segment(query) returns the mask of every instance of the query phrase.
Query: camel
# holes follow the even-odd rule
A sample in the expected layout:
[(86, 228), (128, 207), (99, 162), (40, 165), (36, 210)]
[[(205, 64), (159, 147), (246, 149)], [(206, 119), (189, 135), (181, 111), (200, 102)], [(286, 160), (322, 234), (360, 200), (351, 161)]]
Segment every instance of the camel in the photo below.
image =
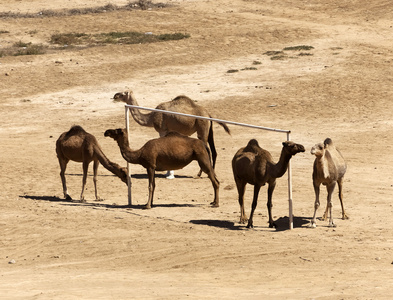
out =
[(96, 201), (100, 201), (102, 199), (98, 196), (97, 187), (97, 172), (99, 164), (100, 163), (107, 169), (114, 174), (127, 184), (127, 174), (126, 169), (111, 161), (104, 155), (96, 139), (93, 135), (88, 133), (79, 125), (75, 125), (67, 132), (62, 133), (56, 142), (56, 151), (61, 170), (60, 175), (62, 181), (64, 197), (68, 200), (72, 200), (67, 190), (65, 174), (66, 168), (69, 161), (82, 162), (83, 164), (83, 170), (82, 191), (79, 199), (84, 202), (84, 192), (89, 164), (92, 160), (94, 162), (93, 166), (94, 174), (93, 178), (95, 190), (95, 195)]
[[(268, 183), (268, 198), (267, 205), (269, 217), (269, 228), (277, 227), (272, 218), (272, 197), (276, 184), (276, 179), (283, 176), (287, 169), (291, 157), (300, 152), (304, 152), (305, 151), (304, 147), (291, 141), (282, 142), (283, 147), (281, 153), (279, 161), (274, 164), (271, 154), (266, 150), (261, 148), (256, 139), (251, 139), (248, 143), (246, 147), (240, 148), (234, 156), (232, 162), (232, 169), (238, 192), (240, 209), (241, 210), (240, 223), (244, 224), (248, 220), (247, 228), (253, 228), (253, 215), (257, 205), (258, 195), (261, 187)], [(244, 208), (244, 197), (246, 183), (254, 185), (254, 193), (253, 197), (252, 208), (249, 219), (247, 219)]]
[[(213, 168), (215, 168), (217, 154), (214, 142), (212, 121), (202, 119), (198, 119), (184, 116), (165, 114), (159, 112), (141, 113), (139, 109), (131, 108), (131, 114), (135, 121), (140, 125), (150, 127), (154, 127), (161, 137), (165, 136), (169, 132), (173, 131), (184, 135), (189, 136), (196, 132), (199, 139), (209, 145), (213, 162)], [(156, 109), (164, 110), (207, 117), (211, 117), (208, 111), (203, 107), (197, 104), (187, 96), (181, 95), (170, 101), (159, 104)], [(113, 98), (115, 102), (124, 102), (130, 105), (140, 106), (139, 105), (132, 91), (128, 91), (121, 93), (116, 93)], [(229, 135), (230, 131), (225, 123), (218, 122)], [(170, 171), (167, 175), (168, 179), (174, 179), (174, 172)], [(197, 177), (200, 177), (202, 170), (200, 170)]]
[(326, 221), (329, 212), (329, 227), (334, 227), (336, 226), (333, 221), (332, 212), (332, 195), (337, 182), (339, 190), (339, 198), (341, 203), (342, 213), (342, 219), (349, 219), (344, 210), (343, 201), (342, 188), (343, 180), (347, 167), (346, 163), (341, 153), (334, 145), (330, 138), (326, 138), (324, 142), (316, 144), (311, 150), (311, 154), (316, 156), (313, 167), (313, 175), (312, 175), (315, 194), (314, 216), (311, 222), (311, 227), (316, 227), (316, 214), (317, 210), (320, 205), (319, 198), (321, 184), (325, 185), (327, 189), (327, 206), (322, 219)]
[(207, 174), (214, 188), (214, 201), (210, 204), (214, 207), (219, 207), (219, 184), (210, 160), (208, 148), (205, 143), (198, 139), (188, 137), (175, 132), (169, 132), (166, 136), (154, 139), (147, 142), (139, 150), (130, 150), (129, 143), (126, 129), (107, 129), (104, 135), (113, 139), (117, 142), (122, 155), (125, 160), (132, 164), (139, 164), (146, 168), (149, 181), (149, 190), (148, 201), (145, 206), (146, 210), (152, 208), (153, 204), (153, 199), (155, 187), (155, 171), (163, 171), (181, 169), (187, 165), (193, 160), (197, 160), (201, 170)]

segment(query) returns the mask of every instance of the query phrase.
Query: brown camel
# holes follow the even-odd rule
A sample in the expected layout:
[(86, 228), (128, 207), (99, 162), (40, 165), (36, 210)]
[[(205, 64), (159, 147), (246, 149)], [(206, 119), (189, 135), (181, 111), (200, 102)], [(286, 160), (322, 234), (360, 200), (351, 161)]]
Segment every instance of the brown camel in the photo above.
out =
[[(276, 227), (272, 217), (272, 197), (276, 184), (276, 178), (282, 177), (285, 173), (287, 169), (289, 161), (293, 155), (305, 151), (303, 146), (290, 141), (282, 142), (283, 146), (279, 161), (274, 163), (271, 155), (268, 151), (261, 148), (255, 139), (251, 139), (248, 143), (246, 147), (239, 149), (233, 158), (232, 163), (233, 172), (239, 196), (238, 200), (240, 205), (241, 212), (240, 223), (244, 223), (248, 220), (247, 228), (253, 228), (253, 215), (257, 205), (259, 191), (261, 187), (268, 183), (268, 198), (267, 205), (269, 217), (269, 228)], [(247, 219), (244, 208), (244, 198), (245, 188), (247, 183), (254, 185), (254, 193), (250, 218)]]
[[(154, 127), (161, 137), (166, 135), (169, 132), (177, 132), (187, 136), (190, 136), (196, 132), (198, 138), (208, 144), (209, 144), (213, 162), (213, 168), (215, 168), (217, 154), (214, 142), (212, 121), (176, 115), (164, 114), (159, 112), (141, 113), (139, 109), (131, 108), (131, 113), (135, 121), (140, 125), (150, 127)], [(192, 100), (186, 96), (181, 95), (170, 101), (159, 104), (156, 109), (164, 110), (207, 117), (211, 117), (208, 111), (203, 107), (197, 104)], [(132, 91), (120, 93), (114, 94), (114, 101), (121, 101), (131, 105), (139, 106), (139, 105)], [(218, 122), (229, 135), (230, 131), (225, 123)], [(174, 178), (172, 172), (166, 176), (169, 178)], [(201, 169), (197, 176), (201, 176)]]
[(122, 168), (117, 164), (110, 161), (103, 153), (96, 139), (93, 135), (88, 133), (80, 126), (77, 125), (72, 127), (69, 131), (61, 134), (56, 143), (56, 151), (61, 170), (60, 174), (62, 182), (64, 195), (65, 199), (72, 200), (67, 191), (65, 173), (67, 165), (69, 161), (82, 162), (83, 164), (83, 172), (82, 191), (79, 200), (84, 201), (84, 192), (89, 164), (92, 160), (94, 162), (93, 166), (94, 174), (93, 178), (95, 190), (95, 196), (97, 201), (101, 200), (98, 195), (97, 188), (97, 170), (100, 163), (107, 169), (118, 177), (127, 184), (127, 175), (126, 168)]
[(342, 219), (349, 219), (345, 212), (343, 204), (342, 188), (343, 180), (347, 167), (344, 159), (341, 153), (334, 145), (330, 138), (326, 138), (324, 142), (315, 145), (311, 150), (311, 154), (316, 156), (313, 167), (313, 183), (315, 194), (315, 207), (313, 218), (311, 222), (311, 227), (316, 227), (316, 214), (317, 210), (320, 205), (319, 197), (321, 184), (325, 185), (327, 189), (327, 206), (324, 214), (322, 218), (323, 220), (327, 220), (328, 211), (330, 215), (329, 227), (334, 227), (336, 226), (333, 221), (332, 212), (332, 195), (336, 185), (338, 182), (339, 194), (339, 198), (341, 203), (342, 213)]
[(214, 207), (219, 207), (219, 182), (217, 179), (213, 168), (211, 162), (206, 144), (197, 139), (188, 137), (175, 132), (169, 132), (166, 136), (150, 140), (138, 150), (133, 151), (129, 148), (129, 144), (126, 129), (107, 129), (104, 135), (112, 138), (117, 142), (124, 159), (130, 163), (141, 165), (146, 168), (149, 180), (149, 192), (148, 201), (144, 208), (151, 208), (153, 204), (153, 198), (155, 187), (155, 171), (161, 171), (181, 169), (187, 165), (193, 160), (197, 160), (200, 167), (208, 176), (212, 183), (214, 190), (214, 201), (210, 204)]

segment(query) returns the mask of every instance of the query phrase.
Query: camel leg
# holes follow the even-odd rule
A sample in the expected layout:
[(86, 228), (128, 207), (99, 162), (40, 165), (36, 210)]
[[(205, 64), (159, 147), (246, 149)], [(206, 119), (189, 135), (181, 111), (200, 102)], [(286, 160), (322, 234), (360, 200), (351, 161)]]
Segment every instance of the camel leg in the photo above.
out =
[(207, 154), (208, 149), (206, 149), (206, 151), (201, 154), (197, 154), (197, 160), (201, 170), (207, 174), (209, 179), (211, 180), (214, 190), (214, 201), (210, 203), (213, 207), (219, 207), (219, 185), (220, 185), (213, 168), (212, 168), (208, 153)]
[(329, 210), (328, 201), (327, 203), (324, 214), (323, 215), (321, 218), (321, 220), (325, 221), (326, 220), (328, 219), (328, 214)]
[(254, 228), (253, 223), (253, 217), (255, 210), (257, 206), (258, 197), (261, 186), (257, 185), (254, 185), (254, 194), (253, 198), (252, 207), (250, 215), (247, 226), (247, 228)]
[(239, 179), (236, 180), (236, 182), (238, 193), (238, 201), (240, 206), (240, 210), (241, 216), (240, 214), (240, 219), (239, 223), (244, 224), (248, 221), (248, 218), (246, 217), (244, 205), (244, 195), (245, 191), (246, 183), (242, 181)]
[[(210, 125), (208, 129), (205, 128), (201, 123), (199, 127), (203, 129), (202, 130), (197, 132), (197, 138), (205, 142), (207, 151), (208, 151), (209, 157), (209, 161), (211, 158), (211, 162), (214, 170), (215, 168), (216, 161), (217, 155), (217, 153), (214, 142), (213, 127), (213, 123), (211, 122), (208, 124)], [(201, 177), (202, 173), (202, 167), (196, 176)]]
[(212, 171), (208, 173), (208, 176), (212, 183), (212, 184), (214, 191), (214, 201), (209, 204), (212, 205), (212, 207), (219, 207), (219, 187), (220, 185), (218, 180), (213, 170)]
[(97, 178), (99, 162), (98, 160), (95, 160), (93, 164), (93, 179), (95, 191), (95, 195), (96, 201), (104, 201), (98, 196), (97, 183), (98, 179)]
[(153, 200), (155, 188), (155, 170), (150, 168), (147, 169), (147, 170), (149, 182), (149, 188), (148, 186), (149, 192), (148, 201), (145, 206), (144, 208), (147, 209), (151, 209), (153, 205)]
[(84, 201), (84, 190), (86, 185), (87, 177), (89, 162), (83, 161), (83, 174), (82, 185), (82, 189), (80, 197), (80, 201)]
[(320, 205), (319, 197), (320, 193), (320, 184), (318, 184), (314, 183), (315, 198), (314, 209), (314, 214), (311, 223), (311, 227), (316, 227), (316, 214), (318, 209)]
[(269, 183), (268, 192), (268, 198), (267, 205), (269, 217), (269, 228), (275, 228), (277, 227), (275, 223), (273, 222), (272, 213), (272, 197), (274, 189), (275, 189), (276, 184), (275, 182), (270, 184)]
[(327, 201), (328, 204), (327, 204), (329, 211), (329, 227), (336, 227), (336, 226), (333, 221), (332, 212), (332, 196), (336, 183), (337, 182), (331, 182), (327, 187), (328, 192)]
[(66, 185), (66, 181), (65, 174), (66, 168), (69, 160), (65, 159), (60, 159), (59, 157), (59, 162), (61, 170), (60, 172), (60, 176), (62, 181), (63, 191), (64, 198), (67, 200), (72, 200), (72, 199), (68, 193)]
[(341, 205), (342, 211), (342, 218), (343, 220), (348, 219), (350, 218), (346, 215), (343, 203), (342, 186), (343, 180), (342, 182), (342, 178), (337, 181), (338, 183), (339, 193), (339, 197)]
[(210, 148), (212, 161), (213, 169), (215, 169), (217, 154), (217, 152), (215, 146), (213, 132), (213, 124), (211, 121), (210, 126), (210, 127), (208, 139), (209, 146)]

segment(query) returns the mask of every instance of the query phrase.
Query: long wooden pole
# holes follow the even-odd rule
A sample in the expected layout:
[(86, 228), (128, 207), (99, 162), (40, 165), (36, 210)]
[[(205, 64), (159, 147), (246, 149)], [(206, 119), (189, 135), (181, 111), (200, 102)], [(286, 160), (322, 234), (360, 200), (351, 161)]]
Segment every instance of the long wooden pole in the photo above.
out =
[[(127, 176), (128, 194), (128, 206), (131, 206), (132, 204), (132, 195), (131, 191), (132, 185), (130, 173), (130, 165), (128, 161), (127, 162)], [(129, 112), (129, 108), (126, 104), (125, 109), (125, 119), (127, 135), (128, 141), (129, 139), (129, 115), (128, 110)]]

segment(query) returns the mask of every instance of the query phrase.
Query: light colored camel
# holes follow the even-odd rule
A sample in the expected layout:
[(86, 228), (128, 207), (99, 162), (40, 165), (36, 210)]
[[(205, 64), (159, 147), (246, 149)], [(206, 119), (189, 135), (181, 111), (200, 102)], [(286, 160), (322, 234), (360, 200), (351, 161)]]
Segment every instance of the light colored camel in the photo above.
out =
[[(232, 162), (233, 173), (238, 192), (240, 209), (241, 210), (240, 223), (244, 223), (248, 220), (247, 228), (253, 227), (253, 215), (257, 205), (258, 195), (261, 187), (268, 183), (268, 198), (267, 205), (269, 217), (269, 228), (276, 227), (272, 217), (272, 197), (276, 184), (276, 179), (283, 176), (287, 170), (288, 164), (292, 156), (300, 152), (304, 152), (305, 150), (303, 146), (290, 141), (282, 142), (283, 146), (279, 161), (274, 164), (271, 154), (266, 150), (261, 148), (255, 139), (251, 139), (246, 146), (238, 150), (234, 156)], [(246, 183), (254, 185), (254, 193), (253, 197), (252, 208), (249, 219), (247, 219), (244, 208), (244, 197)]]
[[(170, 132), (177, 132), (187, 136), (190, 136), (196, 132), (199, 139), (209, 145), (213, 162), (213, 168), (215, 168), (217, 154), (214, 142), (213, 129), (212, 121), (177, 115), (165, 114), (159, 112), (141, 113), (139, 109), (131, 108), (131, 113), (135, 121), (140, 125), (150, 127), (154, 127), (161, 137)], [(181, 95), (170, 101), (159, 104), (156, 109), (164, 110), (207, 117), (211, 117), (208, 111), (203, 107), (197, 104), (192, 100), (186, 96)], [(139, 106), (139, 105), (132, 91), (126, 91), (128, 92), (116, 93), (114, 96), (114, 101), (119, 101), (124, 102), (130, 105)], [(219, 122), (219, 123), (229, 135), (230, 131), (226, 124)], [(174, 178), (172, 172), (166, 176), (169, 178)], [(201, 169), (197, 176), (201, 176)]]
[(161, 171), (181, 169), (187, 165), (193, 160), (197, 160), (201, 170), (207, 174), (212, 183), (214, 190), (214, 201), (210, 204), (214, 207), (219, 207), (219, 182), (216, 177), (214, 170), (212, 166), (207, 147), (205, 143), (198, 139), (188, 137), (175, 132), (169, 132), (166, 136), (150, 140), (138, 150), (130, 150), (126, 129), (107, 129), (104, 135), (112, 138), (117, 142), (124, 159), (130, 163), (142, 165), (147, 171), (149, 182), (149, 192), (148, 201), (144, 208), (151, 208), (153, 204), (153, 199), (155, 187), (155, 171)]
[(74, 126), (67, 132), (62, 133), (56, 142), (56, 151), (61, 170), (60, 174), (62, 182), (64, 195), (65, 199), (72, 200), (67, 191), (65, 173), (67, 165), (69, 161), (82, 162), (83, 164), (83, 170), (82, 191), (79, 200), (84, 201), (84, 192), (89, 164), (92, 160), (94, 162), (93, 166), (94, 174), (93, 178), (95, 190), (95, 196), (97, 201), (101, 200), (98, 195), (97, 188), (97, 170), (100, 163), (107, 169), (118, 177), (127, 184), (127, 175), (126, 168), (122, 168), (117, 164), (110, 161), (103, 153), (96, 139), (93, 135), (88, 133), (80, 126)]
[(316, 214), (317, 210), (320, 205), (319, 197), (321, 184), (325, 185), (327, 189), (327, 206), (322, 219), (326, 220), (329, 211), (329, 227), (335, 227), (332, 215), (332, 202), (331, 198), (337, 182), (339, 189), (339, 198), (341, 203), (342, 213), (342, 219), (349, 219), (345, 212), (343, 204), (342, 188), (343, 180), (347, 167), (346, 163), (341, 153), (334, 145), (330, 138), (326, 138), (324, 142), (316, 144), (311, 150), (311, 154), (316, 156), (313, 167), (313, 184), (316, 198), (314, 208), (315, 208), (313, 218), (311, 222), (311, 227), (316, 227)]

